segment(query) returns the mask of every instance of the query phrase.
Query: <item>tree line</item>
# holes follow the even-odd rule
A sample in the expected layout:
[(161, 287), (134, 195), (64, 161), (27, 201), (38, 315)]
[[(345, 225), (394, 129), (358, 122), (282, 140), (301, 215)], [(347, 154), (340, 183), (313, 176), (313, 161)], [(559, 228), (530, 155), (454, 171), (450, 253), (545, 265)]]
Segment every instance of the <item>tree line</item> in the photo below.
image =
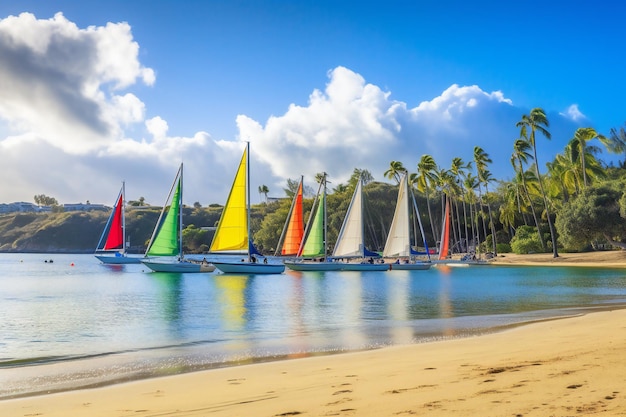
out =
[[(348, 182), (336, 184), (329, 192), (327, 200), (328, 216), (328, 243), (331, 248), (336, 239), (357, 181), (363, 178), (366, 205), (366, 243), (372, 250), (382, 250), (393, 214), (398, 184), (402, 175), (407, 175), (416, 196), (429, 247), (437, 247), (446, 200), (450, 202), (452, 216), (451, 251), (460, 253), (474, 251), (480, 253), (513, 251), (519, 253), (550, 252), (557, 258), (560, 251), (578, 251), (611, 246), (624, 248), (626, 229), (626, 164), (623, 160), (618, 166), (608, 165), (598, 157), (603, 149), (615, 154), (626, 155), (626, 131), (624, 127), (611, 129), (607, 136), (590, 127), (578, 127), (560, 154), (550, 161), (539, 161), (541, 141), (551, 139), (549, 120), (541, 108), (534, 108), (516, 123), (518, 134), (511, 144), (510, 161), (513, 173), (511, 180), (496, 180), (489, 170), (492, 161), (488, 153), (480, 147), (474, 147), (472, 160), (466, 161), (459, 157), (453, 158), (448, 167), (442, 167), (429, 155), (420, 155), (411, 171), (398, 161), (392, 161), (383, 176), (397, 184), (378, 182), (368, 170), (356, 168)], [(251, 206), (251, 229), (255, 245), (265, 253), (273, 253), (276, 249), (299, 180), (288, 179), (285, 190), (285, 199), (267, 202), (268, 187), (263, 185), (258, 188), (259, 194), (267, 197), (265, 202)], [(205, 226), (216, 226), (223, 208), (218, 205), (203, 207), (196, 202), (192, 207), (185, 207), (185, 226), (183, 239), (187, 252), (202, 252), (208, 250), (214, 233)], [(154, 226), (151, 211), (143, 207), (146, 202), (141, 198), (127, 204), (141, 210), (129, 210), (127, 224), (139, 252), (144, 248)], [(56, 203), (55, 199), (41, 195), (34, 198), (42, 206)], [(305, 220), (310, 213), (313, 197), (304, 199)], [(100, 232), (93, 235), (94, 247)]]

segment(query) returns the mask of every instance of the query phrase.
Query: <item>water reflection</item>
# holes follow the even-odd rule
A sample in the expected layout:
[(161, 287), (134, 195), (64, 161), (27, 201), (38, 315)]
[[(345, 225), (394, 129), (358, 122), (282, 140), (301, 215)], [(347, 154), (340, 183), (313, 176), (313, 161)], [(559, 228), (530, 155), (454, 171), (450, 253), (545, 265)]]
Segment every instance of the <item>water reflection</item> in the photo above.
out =
[(182, 274), (178, 273), (156, 272), (148, 275), (156, 283), (157, 295), (159, 310), (158, 314), (164, 319), (171, 337), (174, 339), (183, 338), (185, 333), (185, 328), (183, 308), (184, 299), (183, 290), (183, 279)]
[(409, 291), (410, 271), (396, 271), (388, 276), (386, 281), (388, 286), (387, 313), (390, 319), (397, 323), (390, 328), (390, 337), (393, 343), (401, 344), (410, 343), (413, 338), (413, 329), (409, 321)]
[[(450, 293), (451, 289), (451, 281), (452, 267), (445, 265), (437, 265), (437, 270), (439, 278), (439, 291), (438, 295), (439, 317), (444, 319), (451, 318), (454, 316)], [(454, 333), (454, 329), (450, 326), (451, 322), (447, 320), (443, 320), (442, 333), (445, 336), (452, 336)]]
[(245, 292), (248, 282), (249, 276), (245, 275), (234, 275), (227, 274), (214, 277), (218, 292), (217, 301), (221, 314), (224, 329), (228, 331), (240, 331), (246, 329), (246, 316), (247, 310), (246, 305)]

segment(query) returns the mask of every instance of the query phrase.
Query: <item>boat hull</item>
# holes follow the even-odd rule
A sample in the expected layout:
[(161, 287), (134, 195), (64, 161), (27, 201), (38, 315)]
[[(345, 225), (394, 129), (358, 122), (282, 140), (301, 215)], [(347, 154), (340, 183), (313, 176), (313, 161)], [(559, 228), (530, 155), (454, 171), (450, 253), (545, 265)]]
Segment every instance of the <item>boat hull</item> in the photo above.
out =
[(389, 270), (389, 264), (385, 263), (341, 263), (341, 270), (344, 271), (385, 271)]
[(155, 260), (151, 260), (142, 260), (141, 262), (155, 272), (186, 273), (209, 273), (215, 271), (215, 266), (209, 263), (196, 263), (183, 261), (167, 262)]
[(104, 264), (120, 265), (127, 264), (140, 264), (142, 257), (138, 256), (137, 257), (127, 256), (126, 255), (122, 256), (100, 255), (93, 255)]
[(431, 268), (432, 264), (424, 262), (425, 263), (408, 263), (390, 264), (390, 270), (427, 270)]
[(254, 274), (280, 274), (284, 272), (285, 268), (285, 264), (258, 263), (236, 262), (212, 262), (215, 266), (218, 269), (224, 273)]
[(432, 262), (435, 266), (442, 265), (440, 266), (457, 267), (482, 266), (492, 265), (489, 261), (479, 260), (466, 261), (458, 260), (437, 260)]
[(341, 270), (343, 264), (334, 262), (284, 262), (285, 266), (290, 269), (296, 271), (336, 271)]

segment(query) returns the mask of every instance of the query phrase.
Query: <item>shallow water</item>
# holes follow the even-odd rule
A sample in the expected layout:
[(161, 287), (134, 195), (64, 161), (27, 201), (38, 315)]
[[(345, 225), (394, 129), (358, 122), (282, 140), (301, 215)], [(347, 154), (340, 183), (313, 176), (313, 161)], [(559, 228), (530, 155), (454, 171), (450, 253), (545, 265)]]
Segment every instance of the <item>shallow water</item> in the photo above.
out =
[(597, 268), (483, 266), (464, 268), (433, 268), (427, 271), (285, 273), (267, 276), (244, 276), (212, 274), (170, 274), (149, 272), (143, 265), (106, 266), (90, 255), (0, 254), (0, 398), (103, 384), (110, 382), (274, 358), (372, 348), (484, 332), (498, 327), (550, 317), (575, 314), (582, 308), (603, 308), (626, 303), (626, 270)]

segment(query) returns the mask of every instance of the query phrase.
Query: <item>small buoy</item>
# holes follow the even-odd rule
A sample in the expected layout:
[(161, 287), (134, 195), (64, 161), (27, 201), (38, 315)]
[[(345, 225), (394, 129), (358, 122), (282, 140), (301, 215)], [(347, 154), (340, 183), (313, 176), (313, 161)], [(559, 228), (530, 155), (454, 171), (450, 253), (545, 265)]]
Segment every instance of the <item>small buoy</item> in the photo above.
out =
[(70, 262), (70, 266), (72, 266), (72, 267), (76, 265), (72, 262), (71, 264)]

